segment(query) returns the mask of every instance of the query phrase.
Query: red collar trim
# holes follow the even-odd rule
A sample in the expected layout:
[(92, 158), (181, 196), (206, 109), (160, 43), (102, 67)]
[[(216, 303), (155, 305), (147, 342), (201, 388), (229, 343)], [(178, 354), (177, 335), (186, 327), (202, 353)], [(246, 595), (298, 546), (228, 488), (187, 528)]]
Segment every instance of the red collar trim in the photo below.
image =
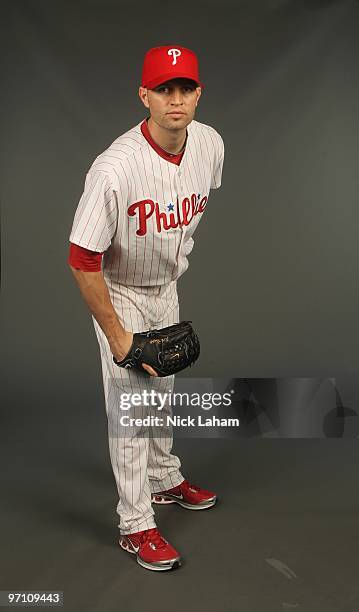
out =
[(142, 123), (140, 127), (141, 127), (141, 131), (143, 135), (152, 148), (165, 160), (179, 165), (184, 154), (184, 150), (178, 154), (172, 154), (167, 152), (154, 141), (149, 131), (149, 130), (146, 118)]

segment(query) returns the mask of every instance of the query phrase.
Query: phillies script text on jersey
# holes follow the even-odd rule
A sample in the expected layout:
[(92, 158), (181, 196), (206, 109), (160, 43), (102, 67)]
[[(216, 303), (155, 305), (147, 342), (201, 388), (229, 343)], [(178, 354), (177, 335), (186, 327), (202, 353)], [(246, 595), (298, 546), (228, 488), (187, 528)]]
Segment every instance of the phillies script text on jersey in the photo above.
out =
[(128, 215), (132, 217), (138, 215), (138, 228), (135, 233), (139, 236), (145, 236), (147, 233), (147, 220), (155, 214), (157, 232), (164, 230), (176, 229), (177, 227), (188, 226), (194, 217), (198, 214), (204, 211), (208, 198), (206, 195), (200, 200), (199, 195), (193, 194), (189, 197), (184, 197), (180, 205), (177, 197), (176, 212), (172, 203), (168, 207), (169, 213), (159, 210), (159, 204), (148, 198), (131, 204), (128, 208)]

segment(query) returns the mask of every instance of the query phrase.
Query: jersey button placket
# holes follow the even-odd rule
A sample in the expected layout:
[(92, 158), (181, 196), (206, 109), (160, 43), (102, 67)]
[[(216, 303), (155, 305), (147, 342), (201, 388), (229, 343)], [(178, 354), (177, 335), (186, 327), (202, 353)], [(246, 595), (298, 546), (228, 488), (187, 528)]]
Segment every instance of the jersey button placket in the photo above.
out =
[[(180, 204), (182, 198), (184, 197), (183, 192), (183, 187), (181, 179), (181, 170), (179, 169), (175, 176), (175, 187), (178, 200), (178, 204)], [(181, 237), (179, 247), (177, 253), (177, 263), (179, 266), (179, 259), (181, 252), (185, 234), (185, 228), (182, 224), (181, 209), (179, 205), (179, 214)]]

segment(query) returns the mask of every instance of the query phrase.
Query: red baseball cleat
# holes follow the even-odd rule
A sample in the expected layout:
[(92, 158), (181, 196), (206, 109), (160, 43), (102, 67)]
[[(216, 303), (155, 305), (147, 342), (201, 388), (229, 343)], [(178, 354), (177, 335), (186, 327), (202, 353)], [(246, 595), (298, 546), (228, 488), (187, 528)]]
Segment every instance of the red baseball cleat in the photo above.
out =
[(163, 571), (178, 568), (181, 564), (181, 559), (180, 555), (162, 536), (157, 528), (149, 529), (121, 536), (118, 544), (126, 551), (137, 555), (137, 562), (142, 566), (147, 569), (158, 571)]
[(181, 505), (182, 507), (193, 510), (198, 510), (212, 507), (217, 502), (217, 497), (215, 493), (190, 484), (186, 479), (180, 485), (165, 491), (152, 494), (152, 502), (158, 504), (164, 504), (177, 503)]

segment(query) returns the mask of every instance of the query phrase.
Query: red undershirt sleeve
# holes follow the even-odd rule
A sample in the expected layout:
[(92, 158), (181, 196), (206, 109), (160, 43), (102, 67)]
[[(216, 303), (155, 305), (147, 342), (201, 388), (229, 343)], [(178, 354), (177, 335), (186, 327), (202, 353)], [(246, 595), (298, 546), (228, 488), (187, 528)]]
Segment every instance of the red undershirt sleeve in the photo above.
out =
[(77, 269), (85, 271), (101, 271), (101, 265), (103, 253), (90, 250), (73, 243), (70, 243), (70, 246), (68, 260), (68, 264)]

